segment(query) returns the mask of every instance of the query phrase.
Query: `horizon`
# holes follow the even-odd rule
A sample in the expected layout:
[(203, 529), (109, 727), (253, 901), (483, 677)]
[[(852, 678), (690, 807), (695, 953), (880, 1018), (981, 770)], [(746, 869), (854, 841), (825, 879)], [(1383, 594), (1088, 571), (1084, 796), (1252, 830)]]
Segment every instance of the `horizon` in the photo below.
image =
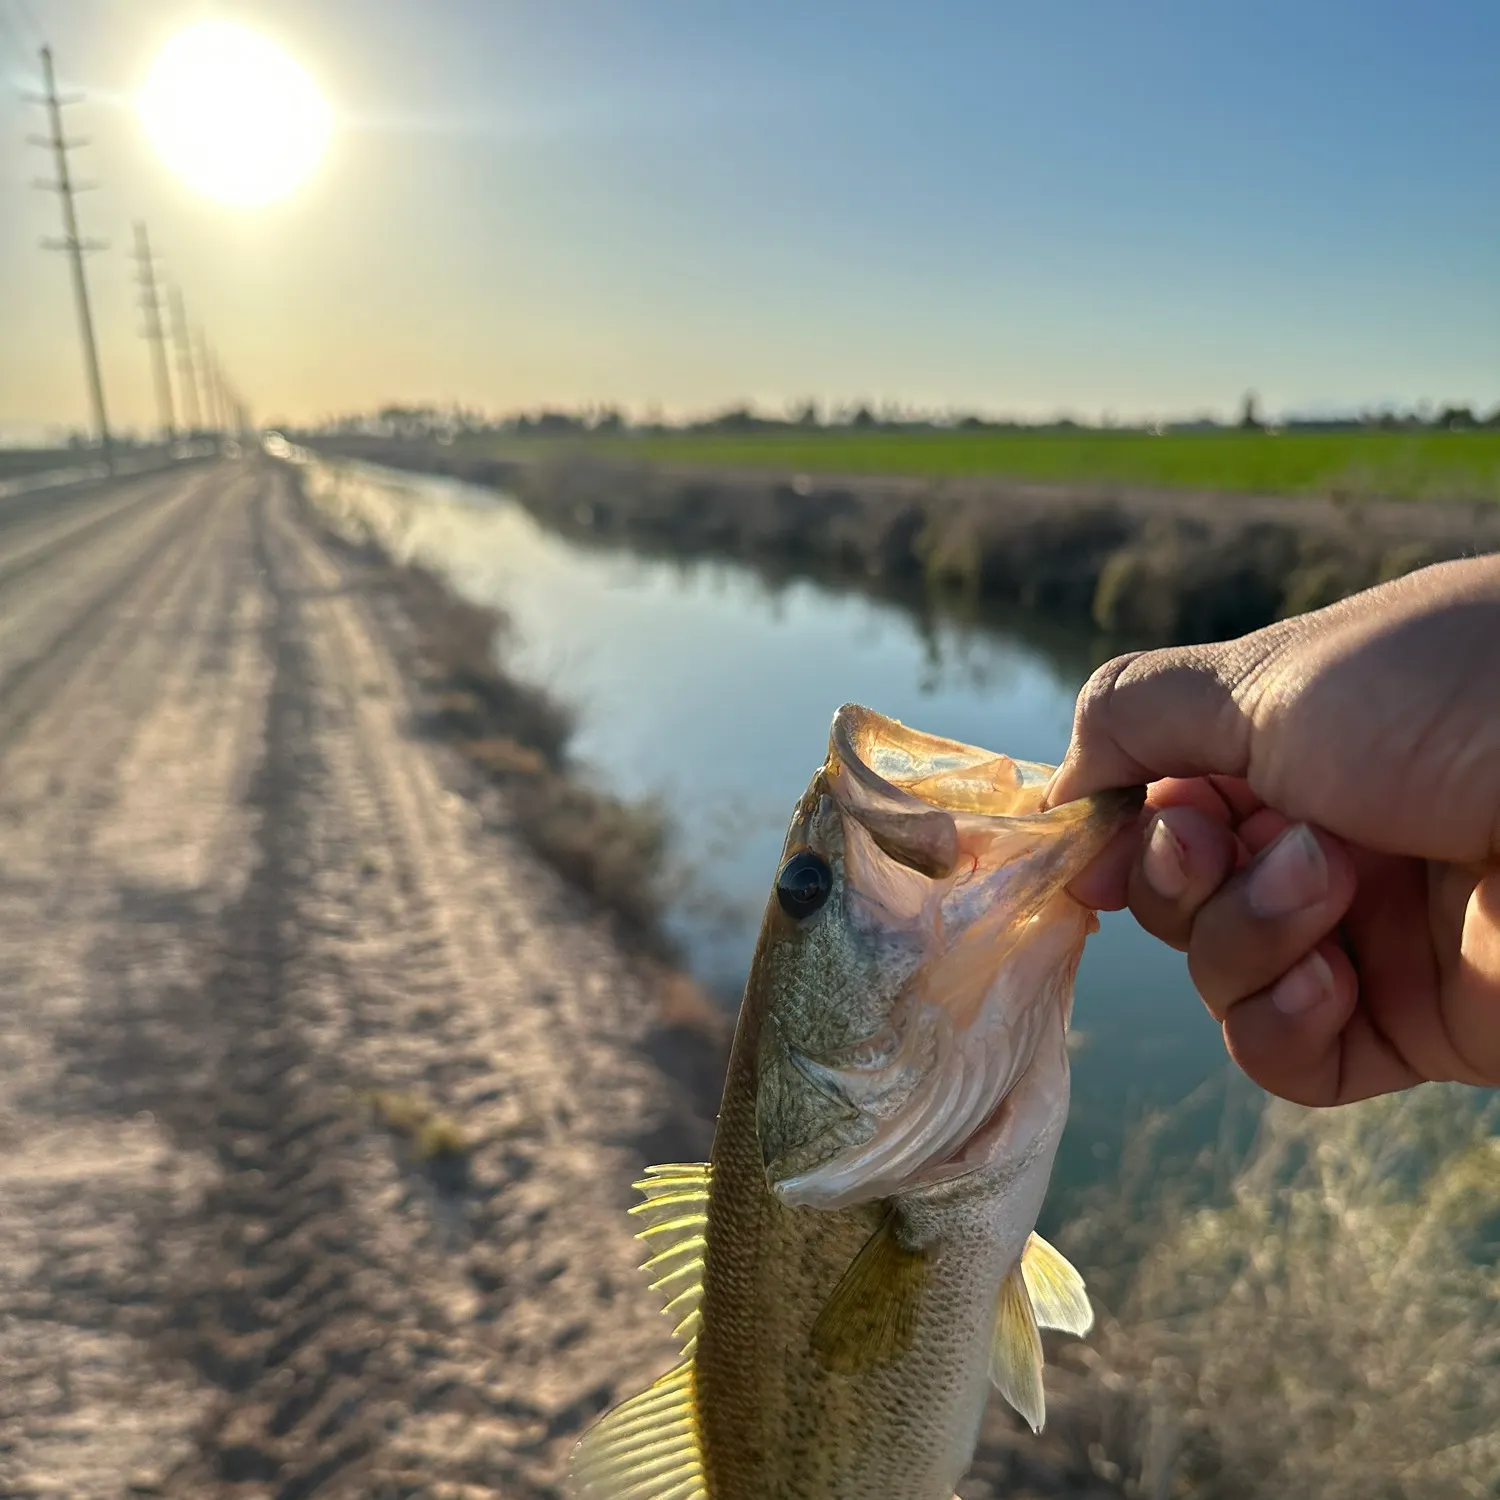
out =
[[(594, 405), (570, 409), (544, 406), (495, 412), (423, 402), (385, 403), (367, 410), (326, 413), (298, 422), (279, 420), (273, 411), (253, 423), (254, 430), (265, 433), (312, 434), (357, 429), (373, 430), (406, 416), (449, 422), (456, 431), (480, 432), (524, 429), (559, 417), (577, 431), (594, 431), (600, 419), (617, 418), (619, 431), (645, 433), (656, 430), (689, 432), (712, 429), (735, 417), (748, 418), (747, 426), (837, 431), (859, 426), (862, 410), (872, 429), (915, 428), (950, 430), (974, 425), (980, 430), (1030, 432), (1076, 429), (1081, 431), (1161, 434), (1197, 430), (1236, 431), (1245, 425), (1235, 413), (1202, 411), (1117, 420), (1108, 412), (1097, 417), (1066, 411), (1024, 420), (1001, 413), (956, 409), (934, 411), (850, 402), (814, 402), (816, 416), (809, 422), (795, 410), (760, 409), (753, 403), (731, 403), (726, 408), (671, 416), (645, 408), (635, 411), (622, 405)], [(1458, 429), (1500, 426), (1500, 400), (1490, 409), (1459, 404), (1441, 408), (1421, 400), (1409, 408), (1384, 408), (1266, 411), (1255, 405), (1253, 425), (1273, 435), (1285, 430), (1343, 427), (1453, 427)], [(0, 449), (77, 446), (88, 442), (87, 425), (38, 427), (16, 437), (0, 421)], [(143, 446), (154, 446), (160, 435), (148, 425), (113, 431), (114, 441)]]
[(388, 405), (460, 405), (494, 413), (606, 406), (678, 420), (743, 405), (774, 414), (803, 399), (1081, 423), (1232, 420), (1247, 389), (1266, 417), (1500, 404), (1500, 305), (1492, 279), (1500, 211), (1490, 150), (1500, 119), (1485, 60), (1500, 51), (1500, 12), (1472, 1), (1379, 16), (1341, 0), (1308, 19), (1283, 0), (1235, 20), (1157, 2), (1124, 19), (1076, 4), (1033, 18), (957, 2), (923, 18), (891, 5), (734, 6), (706, 14), (667, 0), (621, 15), (600, 0), (563, 7), (456, 0), (420, 16), (390, 0), (331, 0), (314, 13), (283, 0), (252, 0), (233, 11), (305, 69), (333, 110), (333, 143), (309, 178), (278, 203), (233, 208), (200, 196), (151, 148), (132, 102), (164, 42), (218, 8), (173, 0), (143, 16), (99, 0), (0, 0), (0, 280), (15, 359), (0, 367), (0, 437), (86, 426), (87, 408), (65, 264), (36, 246), (57, 231), (55, 199), (28, 186), (47, 164), (23, 139), (44, 124), (16, 90), (36, 87), (34, 43), (49, 35), (62, 87), (86, 95), (68, 114), (69, 133), (93, 138), (73, 169), (101, 186), (79, 202), (83, 233), (112, 241), (88, 268), (111, 420), (123, 430), (156, 426), (147, 348), (139, 335), (126, 245), (138, 217), (259, 419), (299, 426)]

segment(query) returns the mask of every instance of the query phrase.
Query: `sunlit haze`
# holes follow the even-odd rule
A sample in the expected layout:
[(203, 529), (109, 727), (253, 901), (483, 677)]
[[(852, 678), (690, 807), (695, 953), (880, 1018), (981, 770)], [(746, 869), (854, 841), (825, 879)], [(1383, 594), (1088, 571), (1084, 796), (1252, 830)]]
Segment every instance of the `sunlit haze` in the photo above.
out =
[[(1031, 416), (1138, 417), (1233, 413), (1249, 388), (1269, 413), (1430, 402), (1500, 402), (1499, 201), (1493, 143), (1500, 138), (1500, 7), (1483, 0), (1372, 8), (1350, 0), (1228, 8), (1155, 0), (1135, 6), (950, 4), (614, 1), (244, 0), (231, 11), (197, 1), (28, 0), (53, 47), (72, 134), (89, 138), (73, 169), (99, 187), (79, 201), (83, 232), (112, 245), (88, 262), (103, 371), (115, 421), (146, 428), (155, 413), (128, 249), (137, 218), (258, 417), (295, 423), (390, 402), (455, 401), (491, 412), (599, 402), (676, 415), (750, 401), (775, 412), (804, 397)], [(35, 105), (37, 35), (11, 0), (0, 1), (0, 274), (9, 358), (0, 361), (0, 430), (87, 421), (67, 266), (37, 243), (58, 233), (56, 198), (29, 187), (48, 163), (24, 138), (46, 128)]]
[(142, 86), (138, 104), (146, 131), (166, 163), (205, 196), (230, 204), (260, 206), (287, 195), (307, 177), (325, 152), (330, 128), (330, 109), (304, 71), (271, 43), (244, 27), (210, 20), (177, 34), (163, 47)]

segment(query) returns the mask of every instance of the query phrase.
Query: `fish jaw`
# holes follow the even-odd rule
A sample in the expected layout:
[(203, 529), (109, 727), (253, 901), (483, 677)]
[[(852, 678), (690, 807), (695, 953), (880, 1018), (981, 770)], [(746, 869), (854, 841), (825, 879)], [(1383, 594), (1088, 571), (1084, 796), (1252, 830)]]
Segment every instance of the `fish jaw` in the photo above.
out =
[[(825, 819), (832, 812), (839, 826), (842, 934), (868, 952), (879, 937), (897, 935), (920, 957), (897, 976), (879, 1021), (832, 1050), (806, 1042), (826, 1034), (770, 1014), (762, 1073), (761, 1135), (769, 1188), (787, 1206), (846, 1208), (973, 1172), (983, 1152), (969, 1150), (1001, 1114), (1006, 1098), (1026, 1073), (1043, 1036), (1067, 1030), (1075, 972), (1095, 916), (1067, 895), (1065, 887), (1140, 809), (1143, 788), (1114, 792), (1040, 811), (1051, 769), (912, 731), (861, 708), (847, 706), (835, 717), (828, 760), (815, 781)], [(828, 986), (828, 1008), (838, 1008), (847, 989)]]

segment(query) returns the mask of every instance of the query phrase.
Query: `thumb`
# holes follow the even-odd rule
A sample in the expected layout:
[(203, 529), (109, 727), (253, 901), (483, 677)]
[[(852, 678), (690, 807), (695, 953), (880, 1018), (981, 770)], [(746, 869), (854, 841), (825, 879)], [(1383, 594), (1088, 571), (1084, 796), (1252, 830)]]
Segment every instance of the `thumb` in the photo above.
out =
[(1265, 646), (1251, 637), (1233, 642), (1141, 652), (1118, 657), (1097, 670), (1079, 694), (1069, 751), (1050, 783), (1045, 803), (1048, 807), (1104, 789), (1172, 778), (1211, 775), (1245, 776), (1249, 763), (1252, 725), (1239, 703), (1236, 688), (1265, 656)]

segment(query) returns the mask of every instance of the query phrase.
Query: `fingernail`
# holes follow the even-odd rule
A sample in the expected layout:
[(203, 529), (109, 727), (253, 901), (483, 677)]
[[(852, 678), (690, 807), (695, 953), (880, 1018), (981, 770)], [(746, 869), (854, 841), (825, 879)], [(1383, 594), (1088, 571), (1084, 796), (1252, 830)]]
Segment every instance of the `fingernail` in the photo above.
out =
[(1319, 844), (1306, 824), (1296, 824), (1289, 828), (1261, 854), (1250, 873), (1246, 897), (1254, 913), (1263, 919), (1284, 918), (1314, 905), (1326, 896), (1329, 884), (1327, 863)]
[(1270, 997), (1274, 1007), (1286, 1015), (1298, 1015), (1306, 1013), (1333, 994), (1333, 977), (1331, 968), (1323, 955), (1315, 950), (1309, 954), (1281, 978), (1271, 990)]
[(1168, 901), (1177, 901), (1185, 891), (1187, 884), (1184, 847), (1159, 813), (1153, 820), (1142, 857), (1142, 872), (1147, 882), (1156, 893)]

